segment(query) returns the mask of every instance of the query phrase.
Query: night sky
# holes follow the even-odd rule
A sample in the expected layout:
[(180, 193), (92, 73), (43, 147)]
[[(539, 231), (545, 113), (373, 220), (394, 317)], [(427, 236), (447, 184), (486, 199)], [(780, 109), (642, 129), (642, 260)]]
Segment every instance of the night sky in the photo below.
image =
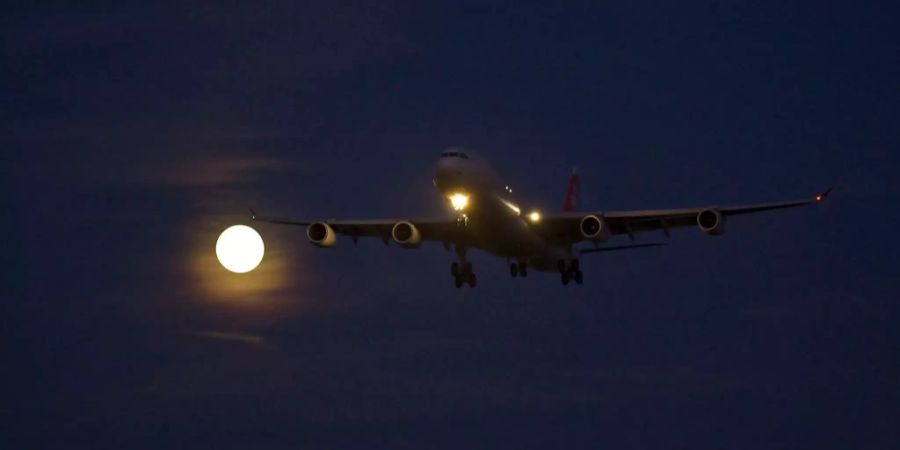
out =
[[(900, 35), (896, 2), (595, 2), (591, 3), (324, 1), (146, 8), (126, 1), (100, 7), (58, 5), (5, 7), (0, 22), (2, 37), (0, 162), (2, 257), (0, 448), (732, 448), (900, 448), (900, 259), (898, 253), (900, 141)], [(448, 267), (454, 256), (435, 243), (408, 251), (373, 240), (322, 250), (308, 244), (303, 228), (250, 223), (247, 207), (273, 215), (326, 218), (443, 217), (447, 207), (430, 182), (439, 153), (454, 145), (485, 155), (516, 191), (550, 211), (561, 208), (568, 172), (576, 165), (582, 172), (585, 208), (617, 210), (734, 204), (810, 197), (833, 184), (829, 201), (812, 207), (733, 218), (724, 237), (710, 238), (695, 229), (676, 230), (668, 247), (585, 256), (585, 286), (563, 286), (552, 273), (510, 280), (505, 260), (474, 253), (479, 288), (454, 290)], [(267, 256), (254, 273), (231, 275), (215, 259), (217, 234), (236, 223), (252, 224), (266, 240)], [(662, 242), (662, 232), (638, 235), (638, 242)]]

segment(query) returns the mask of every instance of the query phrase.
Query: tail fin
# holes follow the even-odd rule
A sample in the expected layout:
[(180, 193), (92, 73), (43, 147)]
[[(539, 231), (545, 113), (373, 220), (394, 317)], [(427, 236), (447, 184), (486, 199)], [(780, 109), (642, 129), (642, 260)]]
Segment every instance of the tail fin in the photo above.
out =
[(580, 177), (577, 168), (573, 168), (568, 184), (564, 200), (563, 211), (566, 212), (577, 211), (578, 206), (581, 195), (581, 188)]

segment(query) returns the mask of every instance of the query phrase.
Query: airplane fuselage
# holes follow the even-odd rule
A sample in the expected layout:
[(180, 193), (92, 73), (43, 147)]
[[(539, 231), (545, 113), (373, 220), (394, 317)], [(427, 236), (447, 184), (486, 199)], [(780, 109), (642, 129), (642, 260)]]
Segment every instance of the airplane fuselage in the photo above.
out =
[[(476, 239), (475, 247), (496, 255), (525, 263), (531, 268), (544, 271), (557, 271), (557, 260), (571, 257), (569, 248), (553, 247), (534, 231), (540, 216), (531, 216), (541, 212), (526, 207), (517, 201), (509, 185), (503, 183), (498, 175), (484, 160), (472, 158), (463, 153), (445, 152), (438, 162), (433, 184), (460, 215), (461, 226), (469, 227)], [(453, 205), (453, 196), (465, 196), (465, 205)]]

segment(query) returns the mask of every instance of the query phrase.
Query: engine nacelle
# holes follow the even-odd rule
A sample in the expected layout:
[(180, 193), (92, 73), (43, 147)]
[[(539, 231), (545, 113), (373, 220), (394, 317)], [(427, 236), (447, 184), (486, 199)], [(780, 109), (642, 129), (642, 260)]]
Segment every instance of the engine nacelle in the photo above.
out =
[(411, 223), (406, 221), (402, 221), (397, 223), (393, 226), (391, 234), (394, 241), (401, 246), (407, 248), (417, 248), (421, 243), (421, 235), (418, 229)]
[(320, 222), (310, 224), (307, 228), (307, 238), (315, 245), (321, 247), (333, 247), (336, 243), (336, 234), (332, 227), (326, 223)]
[(716, 209), (706, 209), (697, 214), (697, 226), (705, 233), (709, 235), (716, 236), (724, 234), (725, 230), (725, 217)]
[(587, 215), (580, 220), (579, 229), (583, 237), (586, 239), (598, 241), (606, 241), (610, 235), (609, 228), (607, 224), (602, 218), (595, 215)]

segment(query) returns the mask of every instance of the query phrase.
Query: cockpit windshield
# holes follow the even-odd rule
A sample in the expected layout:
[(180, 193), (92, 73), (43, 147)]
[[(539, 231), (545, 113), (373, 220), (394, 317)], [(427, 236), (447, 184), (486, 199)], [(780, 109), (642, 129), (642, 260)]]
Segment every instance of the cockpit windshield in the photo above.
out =
[(441, 157), (455, 157), (464, 159), (468, 159), (468, 155), (466, 153), (457, 151), (446, 151), (441, 154)]

